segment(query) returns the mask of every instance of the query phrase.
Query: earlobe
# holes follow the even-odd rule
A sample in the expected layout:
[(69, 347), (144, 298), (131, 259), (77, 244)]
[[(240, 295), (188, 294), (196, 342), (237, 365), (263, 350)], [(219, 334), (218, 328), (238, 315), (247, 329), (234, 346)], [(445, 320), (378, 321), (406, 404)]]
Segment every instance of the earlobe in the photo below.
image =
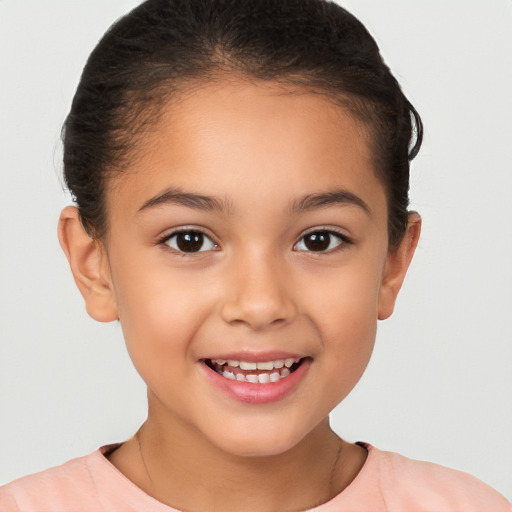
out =
[(58, 229), (59, 242), (67, 258), (75, 281), (85, 301), (88, 314), (97, 321), (106, 322), (117, 320), (118, 316), (114, 292), (111, 280), (109, 264), (105, 248), (101, 242), (90, 237), (81, 224), (77, 208), (72, 206), (68, 206), (62, 210), (59, 220)]
[(395, 250), (389, 252), (383, 274), (383, 278), (379, 292), (378, 315), (378, 320), (383, 320), (389, 317), (393, 312), (397, 296), (404, 280), (419, 240), (421, 229), (421, 217), (415, 212), (409, 213), (407, 230), (403, 239), (399, 247)]

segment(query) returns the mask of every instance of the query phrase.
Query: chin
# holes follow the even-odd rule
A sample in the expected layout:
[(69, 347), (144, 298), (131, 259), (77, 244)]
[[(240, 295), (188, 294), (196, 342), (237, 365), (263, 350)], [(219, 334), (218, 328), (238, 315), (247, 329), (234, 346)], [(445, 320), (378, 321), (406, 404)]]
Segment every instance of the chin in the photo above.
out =
[(215, 440), (210, 437), (210, 441), (223, 451), (237, 457), (268, 457), (277, 456), (289, 451), (299, 444), (307, 435), (307, 432), (300, 432), (296, 430), (290, 431), (286, 431), (276, 425), (272, 428), (256, 426), (250, 431), (238, 432), (231, 429), (227, 429), (222, 437)]

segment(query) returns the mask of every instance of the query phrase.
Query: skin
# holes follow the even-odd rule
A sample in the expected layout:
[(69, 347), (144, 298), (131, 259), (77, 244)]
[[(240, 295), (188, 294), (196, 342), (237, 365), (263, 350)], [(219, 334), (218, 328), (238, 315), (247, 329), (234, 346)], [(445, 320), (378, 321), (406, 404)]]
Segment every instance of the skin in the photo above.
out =
[[(356, 385), (368, 363), (374, 344), (377, 320), (390, 316), (420, 234), (420, 217), (411, 213), (407, 232), (399, 249), (388, 251), (386, 190), (375, 175), (364, 126), (322, 95), (285, 91), (282, 86), (230, 80), (206, 85), (169, 103), (157, 125), (139, 139), (138, 154), (122, 176), (111, 183), (107, 195), (108, 233), (104, 241), (92, 240), (82, 229), (74, 206), (63, 210), (59, 226), (60, 241), (91, 316), (100, 321), (120, 320), (131, 359), (148, 387), (149, 415), (138, 436), (128, 441), (109, 457), (113, 464), (144, 491), (163, 502), (182, 510), (303, 510), (325, 502), (341, 492), (358, 474), (367, 456), (363, 448), (341, 441), (329, 428), (328, 414)], [(288, 351), (308, 358), (309, 368), (292, 393), (274, 403), (252, 404), (229, 397), (205, 378), (201, 359), (231, 352), (254, 354), (263, 351)], [(160, 240), (182, 226), (201, 230), (215, 243), (202, 252), (183, 254)], [(339, 232), (347, 240), (324, 252), (305, 250), (304, 235), (315, 228)], [(218, 209), (203, 209), (160, 199), (163, 192), (170, 190), (216, 197)], [(292, 209), (305, 195), (344, 191), (361, 200), (338, 201), (306, 209)], [(333, 246), (341, 241), (333, 235)]]

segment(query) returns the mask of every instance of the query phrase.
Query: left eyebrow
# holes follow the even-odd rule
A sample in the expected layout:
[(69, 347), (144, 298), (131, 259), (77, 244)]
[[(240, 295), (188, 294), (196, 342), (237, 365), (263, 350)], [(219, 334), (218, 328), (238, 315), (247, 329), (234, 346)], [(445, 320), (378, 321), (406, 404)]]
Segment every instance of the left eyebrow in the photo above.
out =
[(338, 205), (352, 205), (362, 209), (367, 215), (371, 217), (372, 213), (369, 207), (365, 201), (356, 195), (346, 190), (339, 189), (323, 193), (308, 194), (293, 201), (290, 206), (290, 212), (295, 213), (308, 211), (316, 209), (320, 209)]

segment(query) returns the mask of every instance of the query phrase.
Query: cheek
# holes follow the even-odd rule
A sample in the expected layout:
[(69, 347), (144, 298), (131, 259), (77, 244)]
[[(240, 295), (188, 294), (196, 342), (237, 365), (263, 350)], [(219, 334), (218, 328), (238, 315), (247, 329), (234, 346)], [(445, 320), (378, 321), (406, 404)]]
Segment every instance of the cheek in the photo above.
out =
[(374, 348), (377, 326), (373, 308), (365, 314), (363, 310), (358, 310), (356, 315), (332, 313), (334, 320), (322, 333), (324, 348), (321, 358), (322, 367), (325, 371), (325, 380), (323, 388), (329, 405), (327, 409), (331, 409), (344, 400), (353, 389), (364, 373), (371, 357)]
[(183, 360), (192, 357), (190, 345), (208, 310), (207, 304), (210, 300), (204, 294), (198, 295), (194, 288), (179, 280), (169, 272), (163, 272), (154, 267), (144, 271), (132, 272), (123, 272), (123, 268), (118, 266), (116, 293), (120, 320), (127, 348), (134, 365), (149, 386), (152, 379), (158, 378), (170, 372), (182, 372), (191, 366), (183, 364)]
[[(347, 265), (342, 268), (328, 270), (315, 282), (308, 282), (308, 276), (306, 276), (303, 286), (308, 291), (306, 297), (307, 305), (304, 309), (315, 313), (314, 323), (329, 334), (328, 338), (335, 338), (351, 332), (358, 338), (358, 333), (362, 334), (367, 330), (374, 332), (378, 316), (378, 301), (381, 282), (382, 265), (376, 264), (370, 265), (361, 258), (356, 263)], [(381, 260), (373, 259), (374, 263)]]
[(325, 356), (329, 359), (326, 363), (330, 368), (333, 375), (340, 379), (342, 390), (348, 384), (354, 385), (363, 373), (367, 365), (374, 347), (377, 325), (375, 306), (366, 304), (357, 304), (357, 300), (344, 297), (343, 301), (347, 304), (345, 308), (333, 309), (328, 313), (332, 321), (325, 328), (322, 336), (325, 346)]
[(322, 280), (323, 286), (319, 287), (309, 286), (308, 305), (305, 309), (311, 313), (311, 323), (318, 329), (323, 348), (321, 356), (328, 380), (326, 389), (332, 398), (333, 403), (337, 403), (346, 396), (364, 372), (372, 353), (376, 335), (381, 269), (379, 265), (368, 265), (361, 259), (360, 264), (350, 265), (345, 269), (338, 270)]

